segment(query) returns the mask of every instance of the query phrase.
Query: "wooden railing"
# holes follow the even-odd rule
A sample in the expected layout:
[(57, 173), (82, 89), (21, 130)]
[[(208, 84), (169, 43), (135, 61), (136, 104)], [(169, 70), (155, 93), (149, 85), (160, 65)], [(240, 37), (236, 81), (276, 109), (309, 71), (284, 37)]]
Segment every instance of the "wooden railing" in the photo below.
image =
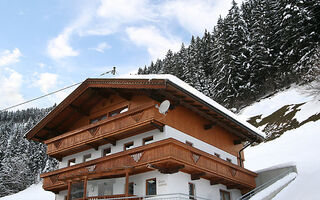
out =
[(205, 174), (203, 178), (209, 179), (213, 185), (219, 183), (232, 185), (241, 188), (253, 189), (255, 186), (255, 180), (256, 174), (250, 171), (216, 157), (212, 155), (190, 146), (171, 138), (169, 138), (143, 146), (117, 153), (104, 157), (51, 172), (40, 175), (44, 180), (43, 185), (44, 189), (55, 191), (66, 189), (67, 183), (68, 181), (81, 180), (85, 178), (92, 179), (98, 179), (101, 177), (124, 176), (126, 170), (130, 170), (130, 173), (139, 173), (150, 170), (150, 166), (162, 165), (160, 163), (171, 163), (186, 166), (180, 170), (188, 173), (192, 172)]
[(138, 133), (139, 128), (144, 130), (148, 127), (152, 127), (152, 125), (156, 119), (160, 117), (159, 113), (152, 103), (148, 103), (148, 104), (137, 107), (125, 112), (96, 123), (88, 125), (78, 129), (65, 133), (64, 134), (45, 141), (48, 146), (47, 149), (47, 154), (54, 157), (59, 158), (85, 150), (91, 148), (95, 145), (100, 145), (104, 143), (112, 143), (124, 136), (123, 135), (131, 132)]

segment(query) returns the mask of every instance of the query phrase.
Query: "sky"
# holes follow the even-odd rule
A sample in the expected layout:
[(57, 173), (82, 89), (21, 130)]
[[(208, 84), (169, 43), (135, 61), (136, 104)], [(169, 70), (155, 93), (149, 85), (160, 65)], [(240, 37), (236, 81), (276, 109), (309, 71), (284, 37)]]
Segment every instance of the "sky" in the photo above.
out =
[[(188, 45), (192, 35), (201, 37), (206, 29), (211, 32), (220, 15), (225, 16), (231, 6), (231, 0), (125, 0), (57, 0), (53, 1), (31, 0), (27, 1), (9, 0), (0, 0), (0, 110), (19, 103), (38, 97), (67, 86), (83, 81), (87, 78), (98, 77), (103, 73), (111, 70), (114, 65), (117, 71), (117, 75), (136, 74), (138, 68), (147, 65), (159, 58), (163, 58), (168, 50), (178, 51), (182, 43)], [(47, 107), (60, 102), (75, 88), (71, 88), (42, 99), (17, 107), (13, 110), (31, 107)], [(105, 75), (104, 78), (112, 75)]]

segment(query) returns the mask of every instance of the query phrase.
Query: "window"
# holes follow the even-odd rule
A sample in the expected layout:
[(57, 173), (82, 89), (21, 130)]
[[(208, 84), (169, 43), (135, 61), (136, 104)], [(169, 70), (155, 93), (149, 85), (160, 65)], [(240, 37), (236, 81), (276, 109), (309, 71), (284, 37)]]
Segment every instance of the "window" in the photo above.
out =
[(84, 194), (84, 184), (81, 180), (81, 182), (72, 182), (70, 190), (71, 190), (70, 194), (70, 198), (71, 200), (75, 199), (82, 198)]
[(195, 194), (195, 185), (193, 183), (189, 183), (189, 199), (196, 199), (194, 198)]
[(104, 149), (103, 150), (102, 155), (103, 157), (108, 155), (111, 154), (111, 147), (109, 147)]
[(124, 145), (124, 151), (129, 149), (133, 147), (134, 143), (133, 142), (129, 142), (125, 144)]
[(153, 136), (149, 136), (151, 137), (143, 138), (143, 145), (145, 145), (152, 142), (153, 140)]
[(76, 162), (75, 158), (68, 160), (68, 166), (72, 166), (76, 164), (75, 160)]
[(220, 190), (220, 200), (231, 200), (230, 196), (230, 192), (224, 191), (225, 190)]
[(228, 158), (226, 158), (226, 161), (232, 163), (232, 160)]
[(105, 119), (107, 118), (107, 114), (105, 114), (103, 115), (90, 120), (90, 124), (92, 124)]
[(120, 108), (110, 112), (109, 115), (109, 117), (112, 117), (117, 115), (121, 113), (127, 112), (128, 110), (128, 106), (126, 106), (121, 108)]
[(190, 146), (192, 147), (193, 145), (194, 144), (188, 141), (185, 142), (185, 143)]
[(219, 158), (220, 158), (220, 154), (216, 153), (214, 153), (215, 156)]
[(156, 189), (156, 178), (152, 178), (154, 179), (150, 179), (146, 180), (146, 195), (155, 195), (157, 194)]
[(91, 157), (91, 154), (87, 154), (83, 156), (83, 162), (84, 162), (88, 161)]
[(128, 186), (129, 186), (129, 192), (128, 190), (129, 195), (134, 195), (134, 183), (132, 182), (130, 182)]

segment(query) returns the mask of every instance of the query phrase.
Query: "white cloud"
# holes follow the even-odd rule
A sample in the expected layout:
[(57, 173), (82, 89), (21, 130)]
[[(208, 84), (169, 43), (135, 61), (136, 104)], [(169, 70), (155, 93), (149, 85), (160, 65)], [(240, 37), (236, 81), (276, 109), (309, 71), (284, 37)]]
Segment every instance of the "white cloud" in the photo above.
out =
[(116, 0), (118, 1), (110, 0), (103, 0), (101, 1), (101, 5), (97, 10), (97, 15), (100, 17), (107, 18), (115, 20), (117, 20), (120, 22), (131, 22), (141, 20), (150, 20), (154, 15), (152, 11), (151, 10), (151, 6), (147, 0), (129, 0), (131, 1), (123, 0)]
[(57, 74), (49, 73), (42, 73), (40, 74), (36, 74), (37, 80), (34, 81), (34, 85), (40, 88), (40, 90), (44, 93), (49, 93), (49, 90), (55, 88), (56, 84), (57, 84), (58, 76)]
[(1, 53), (0, 54), (0, 66), (3, 66), (13, 64), (19, 62), (19, 59), (22, 55), (19, 49), (17, 48), (16, 48), (11, 51), (10, 50), (6, 50)]
[(77, 56), (79, 53), (72, 48), (69, 44), (69, 41), (72, 33), (72, 29), (68, 28), (60, 34), (55, 38), (51, 39), (48, 44), (48, 52), (51, 58), (52, 57), (54, 59), (60, 59), (66, 57), (73, 56)]
[(54, 59), (60, 59), (66, 57), (78, 56), (79, 52), (78, 51), (73, 49), (69, 44), (72, 36), (75, 32), (79, 32), (79, 30), (87, 25), (91, 20), (92, 16), (89, 11), (85, 10), (84, 10), (78, 18), (71, 25), (66, 27), (58, 36), (50, 40), (49, 40), (47, 49), (48, 51), (49, 56)]
[(174, 1), (167, 1), (160, 6), (160, 12), (163, 17), (172, 18), (176, 18), (181, 26), (188, 30), (192, 34), (203, 34), (204, 30), (207, 29), (211, 31), (216, 23), (220, 15), (226, 15), (231, 6), (231, 1), (219, 0), (214, 1), (200, 0), (178, 0)]
[(104, 53), (104, 50), (111, 48), (111, 46), (104, 42), (101, 43), (96, 46), (97, 47), (89, 48), (89, 50), (93, 50), (97, 51), (101, 53)]
[(178, 39), (174, 38), (170, 36), (166, 37), (163, 36), (158, 29), (153, 26), (147, 26), (149, 27), (138, 28), (134, 27), (130, 27), (126, 29), (126, 31), (131, 41), (137, 45), (140, 46), (146, 47), (148, 52), (151, 56), (153, 60), (159, 58), (163, 58), (169, 49), (174, 50), (172, 51), (177, 51), (181, 45), (181, 41)]
[(1, 94), (2, 98), (0, 98), (0, 105), (2, 110), (6, 107), (12, 106), (12, 105), (20, 103), (24, 101), (22, 94), (20, 93), (20, 89), (22, 85), (23, 80), (23, 76), (17, 72), (11, 69), (7, 68), (6, 68), (1, 72), (0, 70), (0, 82)]
[(135, 23), (148, 22), (155, 21), (155, 17), (159, 14), (155, 10), (155, 6), (150, 3), (149, 0), (129, 0), (131, 1), (123, 0), (116, 0), (118, 1), (110, 0), (101, 0), (100, 3), (95, 12), (91, 13), (92, 17), (91, 23), (78, 32), (80, 36), (95, 35), (109, 35), (122, 30), (123, 26), (126, 26), (131, 23)]

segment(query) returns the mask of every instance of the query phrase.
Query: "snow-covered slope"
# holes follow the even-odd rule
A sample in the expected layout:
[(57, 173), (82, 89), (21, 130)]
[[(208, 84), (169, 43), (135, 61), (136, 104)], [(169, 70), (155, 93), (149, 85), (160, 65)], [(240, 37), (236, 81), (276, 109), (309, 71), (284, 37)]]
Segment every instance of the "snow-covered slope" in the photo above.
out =
[[(245, 167), (251, 170), (256, 171), (265, 168), (284, 163), (292, 162), (296, 163), (298, 172), (297, 178), (278, 194), (274, 199), (288, 199), (292, 200), (311, 199), (319, 199), (320, 193), (318, 182), (320, 179), (320, 153), (319, 149), (320, 145), (320, 120), (317, 119), (320, 113), (320, 101), (300, 92), (304, 90), (300, 87), (293, 87), (286, 91), (279, 93), (274, 96), (256, 103), (242, 111), (241, 116), (248, 118), (254, 116), (260, 115), (262, 120), (267, 118), (281, 109), (286, 108), (286, 111), (281, 115), (277, 114), (280, 122), (282, 117), (291, 113), (290, 119), (299, 122), (299, 126), (291, 126), (278, 138), (265, 143), (260, 144), (256, 146), (245, 149), (245, 159), (246, 157)], [(297, 104), (301, 105), (296, 109), (291, 109)], [(263, 125), (258, 128), (264, 129), (267, 125)], [(312, 120), (308, 120), (312, 116)]]
[(43, 190), (42, 186), (42, 182), (38, 184), (32, 185), (28, 188), (15, 194), (0, 198), (0, 200), (54, 200), (55, 198), (55, 197), (54, 193)]

